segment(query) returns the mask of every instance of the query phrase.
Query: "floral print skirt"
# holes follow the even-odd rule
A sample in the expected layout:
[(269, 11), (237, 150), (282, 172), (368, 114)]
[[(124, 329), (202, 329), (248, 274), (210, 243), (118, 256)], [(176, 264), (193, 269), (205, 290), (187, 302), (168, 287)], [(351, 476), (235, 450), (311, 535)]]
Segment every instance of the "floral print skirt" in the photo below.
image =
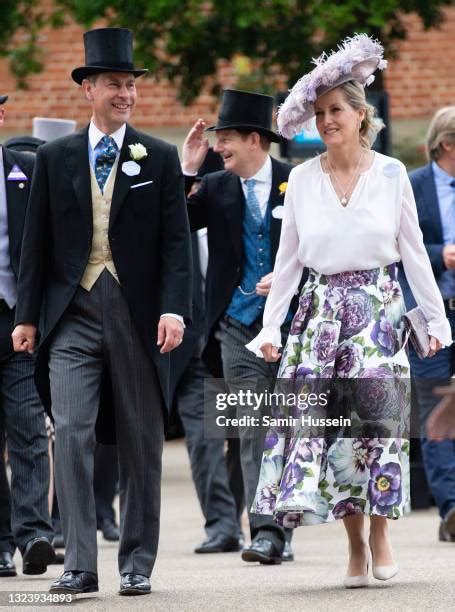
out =
[[(409, 364), (403, 347), (403, 326), (404, 302), (393, 264), (385, 268), (325, 275), (312, 270), (300, 296), (299, 304), (282, 357), (277, 383), (290, 384), (298, 394), (309, 385), (314, 390), (314, 384), (354, 384), (354, 399), (351, 403), (352, 414), (358, 417), (359, 428), (356, 432), (334, 436), (318, 434), (314, 437), (295, 428), (290, 431), (271, 424), (267, 434), (256, 495), (251, 509), (253, 513), (273, 515), (277, 524), (292, 528), (303, 525), (324, 523), (358, 513), (398, 518), (409, 509), (409, 443), (405, 416), (409, 409)], [(394, 424), (392, 428), (385, 427), (386, 417)]]

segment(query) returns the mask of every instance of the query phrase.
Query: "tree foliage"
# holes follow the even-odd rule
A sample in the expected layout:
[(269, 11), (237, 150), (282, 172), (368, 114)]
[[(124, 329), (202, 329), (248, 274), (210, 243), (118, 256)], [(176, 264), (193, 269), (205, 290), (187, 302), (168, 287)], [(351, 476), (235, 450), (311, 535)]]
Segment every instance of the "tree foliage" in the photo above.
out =
[[(323, 50), (334, 48), (341, 39), (356, 32), (367, 32), (379, 38), (385, 45), (388, 55), (394, 52), (394, 41), (405, 38), (406, 32), (403, 15), (414, 12), (419, 16), (425, 28), (438, 26), (443, 18), (443, 7), (455, 4), (453, 0), (321, 0), (62, 0), (56, 0), (56, 10), (53, 19), (60, 23), (63, 11), (88, 28), (101, 17), (111, 25), (130, 27), (134, 31), (136, 45), (135, 54), (137, 62), (149, 68), (155, 78), (166, 77), (176, 84), (182, 101), (189, 104), (198, 94), (205, 83), (209, 81), (216, 90), (216, 73), (219, 60), (250, 59), (262, 90), (273, 85), (277, 72), (287, 75), (291, 84), (309, 67), (311, 59)], [(7, 6), (7, 40), (19, 29), (28, 33), (28, 43), (31, 49), (37, 41), (33, 26), (28, 32), (23, 17), (30, 10), (36, 10), (39, 0), (2, 0)], [(20, 47), (10, 46), (16, 54)], [(26, 55), (32, 63), (33, 52)], [(32, 70), (38, 64), (29, 63)], [(23, 60), (21, 70), (28, 64)], [(0, 24), (6, 16), (0, 15)]]

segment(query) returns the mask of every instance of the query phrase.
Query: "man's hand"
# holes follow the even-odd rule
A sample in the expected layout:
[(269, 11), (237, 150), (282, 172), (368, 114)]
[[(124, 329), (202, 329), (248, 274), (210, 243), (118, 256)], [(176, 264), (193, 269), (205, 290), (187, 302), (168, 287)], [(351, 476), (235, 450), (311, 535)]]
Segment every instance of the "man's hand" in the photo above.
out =
[(449, 386), (437, 387), (432, 391), (443, 398), (436, 406), (429, 417), (426, 424), (427, 435), (430, 440), (437, 441), (445, 439), (455, 439), (455, 385)]
[(261, 296), (268, 296), (269, 293), (271, 288), (272, 281), (272, 277), (273, 273), (272, 272), (262, 277), (258, 283), (256, 285), (256, 294), (260, 295)]
[(157, 345), (161, 347), (160, 353), (163, 354), (171, 351), (180, 345), (183, 339), (184, 327), (178, 320), (172, 317), (164, 316), (160, 318), (158, 326), (158, 334)]
[(442, 251), (442, 255), (444, 264), (447, 269), (451, 270), (455, 269), (455, 246), (454, 244), (450, 244), (445, 246)]
[(281, 353), (279, 353), (279, 349), (270, 343), (264, 343), (260, 348), (264, 356), (265, 362), (278, 362), (281, 357)]
[(31, 324), (23, 324), (16, 326), (12, 334), (12, 336), (14, 351), (19, 352), (24, 352), (33, 353), (35, 348), (35, 344), (37, 328)]
[(184, 142), (182, 152), (182, 169), (184, 173), (191, 174), (197, 173), (205, 158), (209, 147), (208, 139), (204, 136), (204, 132), (206, 124), (203, 119), (199, 118), (189, 132)]

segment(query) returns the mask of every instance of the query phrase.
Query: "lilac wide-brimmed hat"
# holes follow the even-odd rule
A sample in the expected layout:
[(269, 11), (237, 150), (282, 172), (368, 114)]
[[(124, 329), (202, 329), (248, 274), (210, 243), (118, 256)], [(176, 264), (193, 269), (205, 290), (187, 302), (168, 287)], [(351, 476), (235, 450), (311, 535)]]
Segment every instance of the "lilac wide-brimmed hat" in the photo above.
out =
[(383, 59), (384, 49), (380, 42), (370, 37), (366, 34), (358, 34), (344, 40), (337, 51), (328, 55), (324, 53), (313, 61), (315, 68), (310, 72), (306, 74), (294, 85), (285, 101), (278, 110), (277, 123), (279, 132), (287, 139), (291, 139), (307, 127), (307, 123), (314, 115), (314, 101), (320, 96), (348, 81), (356, 81), (365, 87), (374, 81), (373, 73), (378, 69), (383, 70), (387, 65), (387, 61)]

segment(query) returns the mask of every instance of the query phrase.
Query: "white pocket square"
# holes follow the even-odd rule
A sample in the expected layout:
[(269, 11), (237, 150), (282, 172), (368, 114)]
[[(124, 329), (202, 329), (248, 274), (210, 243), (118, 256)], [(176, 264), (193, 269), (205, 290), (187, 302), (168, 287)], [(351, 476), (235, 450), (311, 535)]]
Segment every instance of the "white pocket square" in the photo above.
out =
[(283, 217), (284, 207), (283, 205), (279, 205), (279, 206), (274, 207), (271, 212), (272, 216), (273, 217), (277, 219), (282, 219)]
[(151, 184), (155, 181), (151, 180), (149, 181), (148, 181), (136, 184), (130, 186), (130, 189), (134, 189), (140, 187), (150, 184)]

